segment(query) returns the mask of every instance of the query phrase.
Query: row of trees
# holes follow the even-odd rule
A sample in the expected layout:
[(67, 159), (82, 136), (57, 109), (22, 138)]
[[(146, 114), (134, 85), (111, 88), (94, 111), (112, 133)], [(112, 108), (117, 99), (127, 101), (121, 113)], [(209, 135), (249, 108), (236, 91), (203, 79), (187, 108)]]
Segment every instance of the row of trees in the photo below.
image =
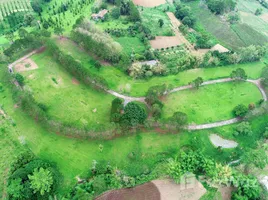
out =
[(78, 43), (80, 45), (87, 50), (92, 52), (101, 58), (108, 61), (115, 63), (119, 62), (121, 55), (122, 49), (121, 45), (113, 40), (108, 34), (104, 33), (95, 26), (92, 22), (85, 20), (83, 20), (77, 27), (76, 29), (72, 31), (72, 39)]
[(207, 5), (210, 10), (214, 13), (218, 14), (222, 14), (226, 12), (233, 11), (235, 9), (236, 3), (234, 0), (206, 0)]

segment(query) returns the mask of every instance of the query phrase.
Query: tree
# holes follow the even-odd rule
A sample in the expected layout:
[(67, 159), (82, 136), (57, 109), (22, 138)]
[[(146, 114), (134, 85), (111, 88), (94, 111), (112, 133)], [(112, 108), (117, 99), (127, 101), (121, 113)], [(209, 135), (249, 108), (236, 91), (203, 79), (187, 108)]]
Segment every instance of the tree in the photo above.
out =
[(58, 26), (54, 29), (54, 33), (62, 38), (62, 37), (64, 30), (62, 27)]
[(248, 136), (252, 135), (252, 129), (249, 123), (247, 122), (242, 122), (238, 124), (235, 129), (236, 133), (236, 135), (244, 135)]
[(111, 112), (110, 116), (110, 120), (113, 122), (119, 122), (121, 117), (121, 114), (120, 114), (123, 109), (123, 100), (119, 98), (115, 98), (112, 102)]
[(168, 161), (167, 169), (167, 173), (169, 177), (173, 179), (177, 184), (180, 183), (181, 179), (181, 178), (184, 173), (180, 164), (181, 163), (176, 160), (171, 159), (171, 160)]
[(233, 111), (234, 115), (237, 117), (243, 117), (248, 113), (248, 109), (245, 105), (241, 104), (237, 106), (236, 106)]
[(7, 188), (7, 192), (12, 198), (9, 199), (22, 199), (23, 195), (23, 193), (22, 195), (23, 189), (22, 180), (18, 178), (19, 179), (12, 180), (10, 184), (9, 184)]
[(164, 23), (163, 19), (159, 19), (158, 21), (160, 28), (162, 28), (164, 24)]
[(264, 67), (266, 68), (263, 68), (261, 75), (262, 79), (261, 82), (264, 87), (268, 87), (268, 66)]
[(153, 104), (152, 109), (152, 114), (155, 119), (159, 119), (161, 117), (162, 113), (162, 106), (158, 104)]
[(21, 38), (25, 38), (26, 37), (28, 33), (24, 28), (20, 28), (18, 32), (18, 33), (20, 37)]
[(20, 86), (24, 86), (24, 78), (21, 74), (17, 73), (15, 75), (16, 82), (17, 81)]
[(187, 124), (188, 122), (188, 118), (187, 114), (186, 114), (182, 112), (175, 112), (171, 118), (169, 118), (168, 123), (169, 125), (174, 126), (178, 129)]
[(196, 78), (192, 83), (192, 86), (195, 88), (199, 89), (199, 88), (203, 83), (203, 79), (200, 77)]
[(245, 164), (245, 170), (247, 173), (251, 166), (252, 166), (256, 167), (260, 169), (264, 169), (268, 163), (268, 157), (264, 149), (250, 149), (246, 152), (245, 152), (241, 159), (244, 164)]
[(127, 104), (124, 110), (124, 112), (123, 116), (122, 116), (120, 121), (121, 125), (128, 127), (135, 127), (140, 124), (143, 124), (147, 116), (145, 109), (141, 107), (138, 103), (132, 102), (131, 102)]
[(111, 12), (111, 16), (115, 19), (118, 19), (120, 16), (120, 10), (117, 6), (116, 8), (113, 8)]
[(230, 75), (231, 78), (233, 79), (242, 80), (246, 80), (247, 78), (247, 76), (245, 70), (241, 68), (239, 68), (237, 69), (232, 71)]
[(51, 187), (53, 184), (53, 178), (51, 172), (47, 169), (42, 168), (38, 169), (36, 168), (33, 173), (33, 175), (28, 175), (29, 181), (30, 179), (31, 187), (35, 193), (39, 192), (42, 196), (43, 195), (47, 192), (50, 192), (51, 188)]

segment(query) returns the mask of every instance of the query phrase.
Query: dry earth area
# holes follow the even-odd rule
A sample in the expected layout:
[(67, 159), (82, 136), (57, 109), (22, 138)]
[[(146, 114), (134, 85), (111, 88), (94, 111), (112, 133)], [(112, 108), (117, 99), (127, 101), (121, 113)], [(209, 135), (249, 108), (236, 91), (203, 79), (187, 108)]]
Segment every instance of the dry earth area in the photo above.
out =
[(206, 190), (200, 182), (198, 182), (196, 178), (191, 178), (190, 181), (187, 179), (186, 183), (179, 184), (175, 184), (172, 180), (155, 180), (149, 183), (144, 184), (133, 188), (109, 191), (100, 196), (95, 199), (98, 200), (179, 200), (193, 200), (200, 199), (206, 192)]
[(133, 0), (133, 3), (136, 5), (146, 7), (153, 7), (158, 6), (162, 4), (164, 4), (167, 2), (164, 0)]
[(238, 146), (238, 143), (234, 141), (230, 140), (223, 139), (223, 138), (215, 134), (211, 134), (210, 137), (209, 137), (212, 144), (217, 147), (228, 148), (234, 148)]
[(38, 68), (37, 64), (31, 59), (29, 58), (26, 59), (18, 63), (14, 66), (15, 71), (18, 72), (28, 71), (33, 70)]
[(230, 187), (221, 187), (217, 190), (221, 193), (222, 199), (223, 200), (230, 200), (232, 195), (232, 193), (234, 190), (234, 188)]

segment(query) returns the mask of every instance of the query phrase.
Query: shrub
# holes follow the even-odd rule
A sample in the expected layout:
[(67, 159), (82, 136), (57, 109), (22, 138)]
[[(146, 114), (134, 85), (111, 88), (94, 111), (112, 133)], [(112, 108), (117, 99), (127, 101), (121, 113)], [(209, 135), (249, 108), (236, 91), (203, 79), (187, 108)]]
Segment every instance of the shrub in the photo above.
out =
[(124, 113), (120, 120), (121, 125), (125, 127), (135, 127), (140, 124), (143, 124), (147, 116), (145, 109), (143, 108), (138, 104), (134, 102), (132, 102), (127, 104), (124, 110)]
[(237, 125), (235, 129), (236, 133), (236, 135), (243, 135), (248, 136), (252, 135), (252, 130), (251, 125), (247, 122), (241, 122), (241, 123)]
[(245, 117), (248, 112), (248, 109), (245, 105), (241, 104), (237, 106), (236, 106), (233, 111), (234, 115), (237, 117)]
[(17, 73), (15, 75), (16, 82), (17, 81), (20, 86), (24, 86), (24, 78), (21, 74)]

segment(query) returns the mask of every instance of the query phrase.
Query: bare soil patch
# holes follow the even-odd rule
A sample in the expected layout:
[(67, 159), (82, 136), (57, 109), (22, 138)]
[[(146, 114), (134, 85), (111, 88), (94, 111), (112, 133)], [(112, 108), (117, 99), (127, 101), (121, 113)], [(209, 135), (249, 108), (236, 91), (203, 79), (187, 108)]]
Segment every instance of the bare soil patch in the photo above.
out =
[(264, 13), (266, 14), (262, 14), (260, 17), (261, 19), (268, 23), (268, 13)]
[(195, 200), (199, 199), (206, 193), (206, 189), (203, 186), (195, 177), (190, 177), (192, 178), (186, 180), (185, 183), (177, 184), (170, 180), (155, 180), (151, 182), (154, 183), (158, 189), (161, 195), (161, 199), (164, 200)]
[(81, 84), (80, 83), (77, 79), (73, 78), (72, 79), (72, 84), (77, 85)]
[(160, 200), (160, 194), (155, 184), (151, 183), (146, 183), (142, 185), (132, 188), (109, 191), (98, 197), (94, 200)]
[(146, 7), (153, 7), (158, 6), (162, 4), (165, 4), (166, 2), (166, 0), (133, 0), (133, 3), (136, 5)]
[(33, 70), (38, 68), (38, 66), (32, 59), (28, 58), (18, 63), (14, 66), (15, 71), (18, 72), (28, 71)]
[(210, 137), (209, 137), (212, 144), (217, 147), (228, 148), (234, 148), (238, 146), (238, 143), (234, 142), (236, 141), (228, 140), (224, 139), (219, 136), (215, 134), (211, 134)]
[(156, 38), (155, 39), (150, 41), (150, 43), (152, 47), (152, 48), (156, 49), (167, 48), (173, 47), (184, 44), (184, 43), (181, 39), (180, 37), (176, 36), (156, 36)]
[(230, 200), (231, 199), (231, 195), (234, 190), (234, 188), (230, 187), (220, 187), (219, 190), (220, 194), (221, 192), (222, 200)]

